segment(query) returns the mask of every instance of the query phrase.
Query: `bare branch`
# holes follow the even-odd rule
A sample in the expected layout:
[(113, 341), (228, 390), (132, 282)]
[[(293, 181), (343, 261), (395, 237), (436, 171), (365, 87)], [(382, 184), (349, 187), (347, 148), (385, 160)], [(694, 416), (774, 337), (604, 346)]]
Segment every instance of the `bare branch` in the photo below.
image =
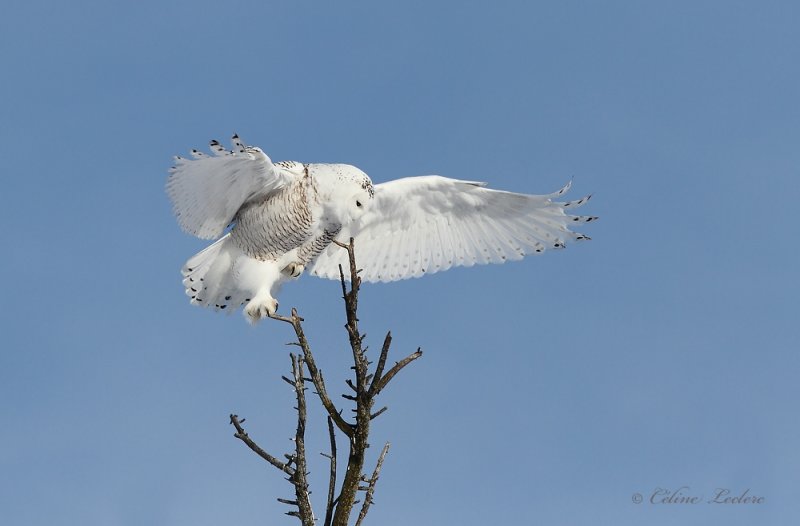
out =
[(352, 436), (353, 432), (352, 426), (342, 418), (339, 410), (335, 407), (328, 394), (325, 385), (324, 379), (315, 362), (314, 357), (304, 333), (302, 326), (303, 319), (297, 313), (296, 309), (292, 308), (291, 317), (285, 317), (276, 315), (270, 316), (274, 319), (289, 323), (293, 328), (298, 339), (297, 343), (302, 350), (305, 363), (308, 369), (317, 393), (328, 414), (339, 429), (348, 436)]
[(310, 501), (309, 485), (306, 477), (307, 467), (306, 454), (304, 441), (307, 416), (303, 370), (303, 358), (290, 353), (292, 364), (297, 404), (297, 427), (295, 437), (295, 452), (294, 461), (296, 468), (290, 480), (295, 487), (295, 491), (300, 518), (304, 526), (306, 525), (313, 526), (315, 521)]
[(386, 405), (379, 410), (373, 414), (370, 415), (370, 420), (374, 419), (378, 416), (385, 412), (388, 408)]
[(368, 392), (367, 378), (369, 365), (362, 346), (363, 336), (359, 333), (357, 311), (360, 282), (356, 268), (353, 238), (350, 238), (350, 244), (343, 247), (348, 251), (350, 271), (350, 291), (347, 288), (343, 270), (340, 266), (340, 277), (347, 320), (346, 327), (352, 352), (355, 375), (354, 387), (356, 392), (356, 406), (355, 411), (356, 421), (350, 440), (348, 462), (332, 522), (333, 526), (347, 526), (352, 509), (355, 503), (366, 450), (369, 446), (367, 439), (369, 435), (370, 413), (373, 401)]
[(338, 265), (340, 276), (340, 281), (342, 289), (343, 297), (344, 298), (346, 302), (347, 296), (347, 292), (344, 275), (342, 265)]
[(252, 440), (243, 428), (237, 415), (231, 413), (230, 418), (230, 423), (235, 427), (237, 431), (234, 436), (242, 441), (253, 451), (265, 460), (280, 470), (291, 476), (294, 474), (294, 470), (273, 456), (268, 453)]
[(391, 380), (395, 375), (407, 365), (423, 355), (422, 351), (418, 347), (417, 351), (396, 363), (376, 384), (374, 381), (371, 391), (375, 390), (370, 394), (373, 396), (377, 396), (381, 391)]
[(379, 382), (382, 377), (391, 343), (392, 339), (390, 330), (386, 335), (375, 371), (370, 389), (371, 394), (374, 396), (373, 392), (376, 387), (376, 383)]
[(324, 526), (331, 526), (331, 522), (333, 514), (335, 498), (337, 450), (336, 445), (335, 432), (332, 420), (330, 416), (327, 416), (327, 421), (330, 440), (331, 452), (329, 456), (327, 455), (330, 460), (330, 470), (328, 492), (326, 511)]
[(384, 447), (378, 459), (375, 469), (371, 478), (370, 477), (363, 504), (357, 520), (355, 526), (360, 526), (362, 522), (369, 510), (370, 505), (373, 503), (373, 496), (374, 492), (386, 454), (387, 454), (390, 446), (390, 442), (387, 442)]
[[(268, 314), (269, 318), (288, 323), (294, 325), (296, 320), (300, 322), (304, 321), (304, 319), (296, 316), (296, 310), (292, 309), (292, 317), (286, 317), (276, 314), (278, 313), (272, 314)], [(299, 345), (299, 343), (291, 342), (286, 345)]]
[[(366, 349), (363, 345), (364, 335), (359, 332), (357, 311), (358, 305), (358, 294), (361, 282), (355, 260), (354, 241), (351, 237), (348, 245), (338, 244), (348, 251), (350, 282), (350, 291), (347, 290), (343, 268), (340, 265), (340, 278), (345, 306), (347, 322), (345, 326), (349, 339), (353, 357), (353, 369), (355, 373), (355, 382), (347, 382), (355, 392), (356, 407), (354, 410), (356, 418), (353, 435), (351, 436), (348, 462), (332, 525), (337, 526), (346, 526), (353, 507), (357, 502), (356, 495), (359, 490), (366, 449), (370, 446), (368, 441), (370, 421), (383, 412), (385, 408), (372, 415), (371, 411), (375, 397), (403, 367), (421, 355), (421, 350), (396, 364), (384, 377), (383, 373), (391, 342), (391, 334), (386, 336), (375, 372), (370, 374), (368, 370), (370, 363), (366, 355)], [(359, 522), (362, 521), (371, 501), (371, 492), (365, 502)], [(349, 395), (343, 395), (348, 399), (353, 397)], [(385, 450), (381, 457), (381, 464)]]

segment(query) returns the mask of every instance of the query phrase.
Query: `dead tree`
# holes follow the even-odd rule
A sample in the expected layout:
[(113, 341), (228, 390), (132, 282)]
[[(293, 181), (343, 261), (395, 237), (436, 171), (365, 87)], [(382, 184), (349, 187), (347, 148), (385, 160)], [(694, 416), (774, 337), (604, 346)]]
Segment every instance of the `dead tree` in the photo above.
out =
[[(359, 502), (358, 493), (364, 492), (355, 526), (362, 524), (373, 500), (373, 495), (383, 462), (389, 448), (388, 442), (384, 445), (372, 474), (368, 476), (363, 472), (371, 421), (385, 411), (385, 407), (373, 412), (376, 397), (404, 367), (422, 355), (420, 349), (395, 363), (387, 372), (386, 364), (392, 339), (390, 332), (386, 335), (374, 370), (370, 372), (371, 363), (367, 356), (367, 347), (363, 345), (364, 336), (359, 332), (357, 311), (360, 282), (356, 265), (353, 238), (348, 244), (336, 243), (348, 252), (350, 284), (349, 291), (343, 270), (340, 265), (340, 276), (347, 321), (346, 328), (352, 353), (354, 377), (345, 381), (354, 394), (341, 395), (355, 404), (355, 422), (347, 421), (329, 396), (323, 376), (317, 366), (309, 343), (303, 331), (303, 320), (293, 308), (289, 318), (273, 314), (272, 318), (288, 323), (293, 327), (297, 340), (294, 344), (301, 350), (299, 354), (291, 353), (292, 377), (281, 377), (293, 387), (296, 395), (297, 426), (294, 441), (294, 452), (284, 455), (285, 461), (273, 456), (259, 446), (247, 433), (242, 425), (245, 419), (231, 413), (230, 421), (237, 431), (234, 435), (264, 460), (284, 473), (294, 489), (295, 499), (276, 499), (295, 508), (286, 513), (298, 518), (304, 526), (315, 526), (317, 519), (311, 506), (305, 443), (306, 419), (306, 384), (310, 382), (327, 413), (327, 427), (330, 440), (330, 453), (322, 453), (330, 462), (330, 467), (324, 526), (347, 526), (355, 505)], [(337, 491), (337, 430), (347, 438), (349, 450), (344, 478)]]

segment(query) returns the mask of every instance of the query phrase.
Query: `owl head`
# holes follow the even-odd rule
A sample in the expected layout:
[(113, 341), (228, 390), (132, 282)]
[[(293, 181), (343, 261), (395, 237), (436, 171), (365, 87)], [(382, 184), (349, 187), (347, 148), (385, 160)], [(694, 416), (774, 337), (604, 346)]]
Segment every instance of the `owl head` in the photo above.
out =
[(323, 219), (341, 224), (349, 224), (357, 221), (370, 207), (374, 200), (374, 189), (370, 178), (362, 171), (354, 166), (343, 164), (315, 164), (309, 166), (309, 174), (313, 179), (318, 190), (321, 203), (324, 209)]

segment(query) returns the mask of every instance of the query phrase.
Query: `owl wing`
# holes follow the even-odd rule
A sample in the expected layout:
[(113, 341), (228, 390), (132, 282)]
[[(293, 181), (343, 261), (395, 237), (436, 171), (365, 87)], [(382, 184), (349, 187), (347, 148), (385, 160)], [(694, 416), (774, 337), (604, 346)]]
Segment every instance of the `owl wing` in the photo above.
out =
[[(425, 176), (400, 179), (375, 186), (374, 201), (358, 222), (343, 229), (336, 239), (345, 242), (353, 236), (362, 280), (370, 282), (398, 280), (446, 270), (455, 266), (468, 266), (522, 259), (525, 255), (540, 253), (550, 248), (563, 248), (567, 241), (587, 240), (587, 236), (569, 230), (570, 225), (592, 222), (597, 217), (566, 215), (565, 210), (578, 207), (588, 201), (590, 196), (571, 202), (556, 202), (551, 200), (564, 194), (570, 188), (571, 182), (557, 192), (547, 195), (529, 195), (487, 189), (484, 183), (457, 180), (436, 176)], [(313, 275), (339, 280), (339, 264), (349, 279), (346, 251), (332, 243), (315, 261), (309, 270)]]
[(210, 141), (212, 156), (192, 149), (192, 159), (176, 157), (166, 184), (166, 190), (181, 228), (188, 233), (204, 239), (218, 238), (234, 218), (236, 213), (244, 203), (267, 195), (289, 184), (302, 176), (302, 166), (298, 163), (283, 163), (277, 167), (260, 148), (245, 146), (236, 134), (232, 141), (233, 150), (226, 150), (218, 141)]

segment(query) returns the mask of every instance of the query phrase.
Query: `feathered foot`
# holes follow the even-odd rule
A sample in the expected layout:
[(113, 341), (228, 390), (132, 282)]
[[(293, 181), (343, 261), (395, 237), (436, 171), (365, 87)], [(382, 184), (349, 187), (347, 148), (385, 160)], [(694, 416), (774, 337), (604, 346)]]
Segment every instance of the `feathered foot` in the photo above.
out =
[(282, 273), (293, 278), (297, 278), (301, 275), (304, 270), (304, 265), (298, 262), (292, 262), (282, 269)]
[(274, 298), (267, 294), (262, 296), (258, 296), (250, 301), (244, 308), (244, 312), (248, 320), (251, 324), (255, 324), (262, 319), (272, 316), (277, 312), (278, 306), (278, 302)]

